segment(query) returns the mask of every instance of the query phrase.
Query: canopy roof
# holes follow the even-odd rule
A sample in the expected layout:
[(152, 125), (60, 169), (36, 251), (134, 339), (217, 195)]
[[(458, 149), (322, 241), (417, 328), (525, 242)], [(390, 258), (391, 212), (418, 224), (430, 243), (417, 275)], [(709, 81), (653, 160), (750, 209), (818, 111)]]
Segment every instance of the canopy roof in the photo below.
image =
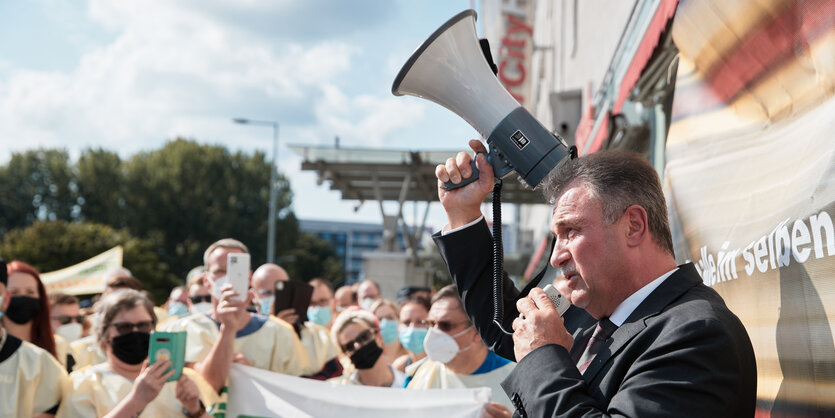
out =
[[(433, 202), (438, 200), (437, 191), (437, 180), (434, 174), (436, 165), (445, 162), (447, 158), (455, 156), (459, 150), (425, 151), (317, 146), (289, 145), (291, 149), (302, 158), (302, 170), (316, 171), (320, 184), (325, 181), (330, 181), (330, 190), (340, 190), (343, 200), (376, 201), (416, 201)], [(502, 203), (546, 203), (540, 191), (529, 190), (511, 175), (503, 182)]]

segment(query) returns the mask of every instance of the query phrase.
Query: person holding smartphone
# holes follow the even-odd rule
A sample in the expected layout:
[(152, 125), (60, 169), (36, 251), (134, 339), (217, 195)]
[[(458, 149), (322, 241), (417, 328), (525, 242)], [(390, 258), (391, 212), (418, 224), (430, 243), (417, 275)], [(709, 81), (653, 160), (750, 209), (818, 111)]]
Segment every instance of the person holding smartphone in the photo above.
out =
[[(238, 240), (227, 238), (211, 244), (204, 253), (205, 272), (204, 285), (210, 290), (212, 309), (208, 314), (194, 314), (163, 324), (160, 331), (174, 332), (187, 331), (186, 364), (193, 365), (210, 384), (218, 391), (224, 387), (233, 361), (266, 370), (297, 376), (304, 374), (308, 367), (309, 361), (303, 345), (292, 327), (269, 319), (266, 315), (249, 312), (245, 309), (255, 297), (252, 291), (241, 293), (235, 289), (241, 283), (232, 283), (227, 276), (230, 254), (248, 254), (248, 248)], [(250, 278), (251, 272), (247, 270), (246, 281)]]
[[(270, 319), (286, 327), (298, 320), (298, 335), (305, 350), (309, 361), (309, 367), (304, 371), (303, 376), (319, 380), (324, 380), (342, 375), (343, 369), (337, 358), (339, 351), (336, 344), (327, 328), (310, 320), (302, 322), (294, 308), (284, 309), (272, 315), (276, 308), (275, 304), (276, 282), (288, 282), (290, 278), (286, 271), (278, 265), (268, 263), (261, 266), (253, 273), (252, 288), (256, 295), (257, 304), (262, 314), (269, 315)], [(316, 295), (315, 285), (313, 295)], [(326, 323), (330, 321), (330, 317)]]
[(58, 411), (57, 417), (107, 417), (124, 416), (173, 417), (178, 416), (209, 418), (204, 406), (215, 403), (213, 389), (195, 372), (185, 367), (179, 381), (166, 382), (175, 372), (170, 361), (164, 360), (149, 366), (147, 361), (150, 333), (155, 328), (156, 320), (152, 302), (137, 291), (127, 289), (110, 293), (100, 301), (102, 319), (97, 329), (96, 338), (107, 358), (107, 362), (74, 372), (70, 375), (71, 389)]

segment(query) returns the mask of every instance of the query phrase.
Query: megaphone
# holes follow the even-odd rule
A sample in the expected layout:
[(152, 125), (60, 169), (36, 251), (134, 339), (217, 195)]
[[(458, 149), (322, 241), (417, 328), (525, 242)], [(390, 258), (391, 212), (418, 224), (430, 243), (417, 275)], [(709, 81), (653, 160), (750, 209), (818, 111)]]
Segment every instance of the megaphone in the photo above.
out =
[[(481, 50), (475, 29), (476, 11), (466, 9), (446, 22), (418, 47), (399, 72), (392, 86), (392, 93), (397, 96), (410, 95), (430, 100), (452, 111), (464, 119), (485, 138), (489, 146), (487, 158), (493, 168), (496, 177), (503, 178), (515, 171), (523, 183), (534, 190), (550, 171), (568, 159), (569, 151), (564, 141), (544, 128), (525, 108), (520, 105), (502, 85), (491, 70)], [(461, 187), (478, 178), (475, 174), (457, 185), (447, 182), (446, 189)]]

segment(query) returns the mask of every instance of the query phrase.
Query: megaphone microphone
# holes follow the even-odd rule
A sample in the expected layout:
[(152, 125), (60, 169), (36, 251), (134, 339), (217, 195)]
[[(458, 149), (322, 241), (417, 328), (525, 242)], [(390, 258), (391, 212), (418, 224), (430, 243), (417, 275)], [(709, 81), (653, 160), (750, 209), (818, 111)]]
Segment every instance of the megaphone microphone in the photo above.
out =
[[(503, 253), (501, 233), (501, 179), (516, 171), (521, 183), (535, 190), (548, 174), (576, 155), (576, 148), (568, 146), (559, 136), (548, 131), (523, 107), (511, 95), (500, 83), (491, 69), (489, 50), (483, 52), (475, 29), (476, 11), (465, 10), (447, 21), (416, 49), (397, 75), (392, 86), (392, 93), (397, 96), (410, 95), (430, 100), (454, 112), (470, 124), (486, 141), (489, 147), (487, 160), (493, 168), (496, 180), (493, 192), (493, 321), (503, 333), (511, 335), (504, 327), (511, 324), (504, 318), (502, 301), (503, 293)], [(472, 161), (473, 174), (459, 183), (446, 182), (442, 187), (449, 190), (465, 186), (478, 179), (478, 170)], [(521, 294), (523, 296), (544, 277), (547, 266), (526, 287)]]
[[(489, 147), (487, 159), (493, 168), (496, 178), (504, 178), (514, 172), (518, 174), (521, 182), (532, 189), (536, 189), (548, 174), (569, 158), (568, 146), (560, 137), (549, 132), (523, 107), (516, 101), (495, 76), (482, 52), (475, 28), (476, 12), (472, 10), (465, 10), (447, 21), (416, 49), (399, 72), (392, 86), (392, 93), (397, 96), (410, 95), (430, 100), (452, 111), (464, 119), (484, 137)], [(464, 186), (478, 178), (475, 170), (473, 176), (458, 184), (447, 183), (444, 188), (451, 189)]]

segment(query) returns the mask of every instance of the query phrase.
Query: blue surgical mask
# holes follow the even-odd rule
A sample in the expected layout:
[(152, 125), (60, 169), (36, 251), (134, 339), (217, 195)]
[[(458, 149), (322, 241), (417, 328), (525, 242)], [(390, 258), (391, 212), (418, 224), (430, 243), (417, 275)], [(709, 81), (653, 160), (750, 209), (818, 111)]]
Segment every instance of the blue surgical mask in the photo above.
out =
[(188, 306), (183, 303), (178, 301), (174, 301), (169, 304), (168, 311), (169, 315), (174, 316), (186, 316), (189, 312)]
[(331, 319), (331, 312), (329, 307), (314, 306), (310, 306), (307, 311), (307, 316), (310, 321), (321, 326), (327, 327), (330, 323)]
[(402, 346), (412, 353), (416, 354), (420, 354), (424, 352), (424, 347), (423, 342), (427, 332), (427, 328), (421, 327), (416, 328), (410, 326), (410, 327), (400, 330), (399, 335), (399, 339)]
[(273, 303), (275, 299), (275, 296), (269, 296), (267, 297), (263, 297), (258, 300), (260, 313), (264, 315), (268, 315), (272, 314), (271, 308)]
[(384, 344), (387, 345), (394, 343), (398, 338), (398, 323), (395, 321), (387, 319), (382, 319), (380, 322), (381, 335), (383, 339)]

